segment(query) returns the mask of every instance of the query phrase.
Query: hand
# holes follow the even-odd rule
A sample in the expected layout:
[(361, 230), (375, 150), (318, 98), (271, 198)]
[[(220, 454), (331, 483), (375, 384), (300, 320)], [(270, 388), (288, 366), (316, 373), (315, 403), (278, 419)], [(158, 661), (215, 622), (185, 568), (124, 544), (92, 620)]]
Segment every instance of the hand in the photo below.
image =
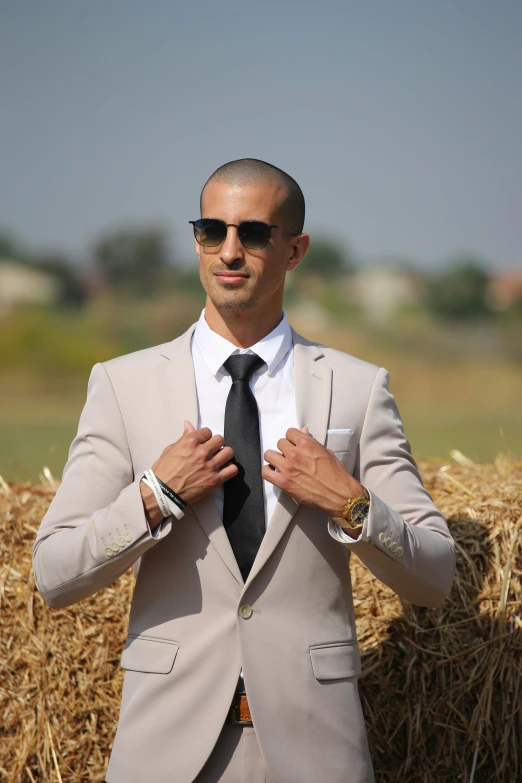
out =
[(326, 448), (310, 435), (306, 426), (301, 430), (292, 427), (286, 432), (286, 437), (279, 440), (277, 444), (279, 452), (270, 449), (265, 452), (264, 457), (269, 464), (262, 467), (262, 477), (281, 488), (301, 504), (322, 509), (332, 517), (340, 517), (348, 499), (363, 494), (363, 487), (357, 482), (331, 450)]
[[(189, 505), (210, 493), (238, 472), (237, 465), (231, 462), (234, 455), (232, 447), (224, 446), (224, 438), (220, 435), (213, 435), (209, 427), (196, 430), (190, 422), (186, 421), (183, 435), (176, 442), (166, 447), (159, 458), (152, 466), (153, 472), (176, 492)], [(163, 519), (151, 490), (142, 483), (141, 492), (151, 526), (156, 527)]]

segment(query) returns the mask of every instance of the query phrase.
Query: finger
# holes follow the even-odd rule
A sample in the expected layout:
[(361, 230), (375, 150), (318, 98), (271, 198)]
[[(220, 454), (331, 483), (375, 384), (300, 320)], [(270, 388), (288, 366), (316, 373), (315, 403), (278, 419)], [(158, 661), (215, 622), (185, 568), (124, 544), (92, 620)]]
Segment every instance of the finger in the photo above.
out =
[(208, 456), (211, 457), (215, 455), (224, 445), (224, 440), (223, 436), (219, 435), (214, 435), (205, 443), (205, 447), (207, 450)]
[(238, 472), (238, 466), (234, 463), (230, 463), (221, 470), (219, 472), (217, 475), (221, 482), (222, 483), (234, 477)]
[(266, 462), (281, 470), (287, 462), (285, 456), (276, 451), (269, 449), (264, 454), (264, 458)]
[(283, 477), (282, 473), (272, 469), (270, 465), (263, 465), (261, 472), (262, 478), (273, 484), (277, 486), (281, 486), (281, 482), (283, 481)]
[(204, 443), (208, 441), (212, 436), (212, 431), (208, 427), (204, 427), (197, 430), (191, 430), (188, 434), (192, 436), (197, 443)]
[(294, 444), (290, 443), (290, 441), (285, 438), (281, 438), (277, 443), (277, 447), (281, 453), (285, 456), (287, 455), (289, 450), (295, 448)]
[(307, 425), (305, 425), (305, 426), (301, 428), (301, 432), (302, 432), (306, 435), (310, 435), (309, 429)]
[(304, 433), (300, 430), (296, 428), (290, 428), (286, 433), (286, 437), (293, 445), (297, 445), (298, 442), (305, 437)]
[(190, 432), (196, 432), (195, 428), (189, 420), (185, 420), (184, 425), (184, 430), (183, 434), (186, 434)]
[(229, 446), (225, 446), (215, 454), (215, 455), (209, 462), (209, 467), (216, 470), (220, 469), (229, 462), (233, 459), (234, 455), (233, 449)]

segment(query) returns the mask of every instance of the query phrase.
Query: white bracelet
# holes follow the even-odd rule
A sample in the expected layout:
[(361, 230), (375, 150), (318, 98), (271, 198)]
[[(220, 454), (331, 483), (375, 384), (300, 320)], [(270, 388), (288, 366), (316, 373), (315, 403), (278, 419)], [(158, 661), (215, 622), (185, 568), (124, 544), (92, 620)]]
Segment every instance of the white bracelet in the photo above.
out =
[(163, 499), (169, 508), (170, 509), (169, 513), (173, 515), (178, 519), (181, 519), (184, 515), (184, 511), (173, 501), (164, 493), (162, 492)]
[(166, 500), (157, 481), (156, 477), (152, 470), (148, 469), (144, 473), (145, 478), (143, 479), (154, 493), (155, 498), (164, 518), (171, 514), (167, 505)]
[(184, 511), (174, 502), (167, 496), (163, 492), (155, 475), (151, 469), (145, 471), (145, 476), (142, 480), (153, 492), (164, 517), (171, 515), (174, 515), (177, 519), (181, 519), (184, 515)]

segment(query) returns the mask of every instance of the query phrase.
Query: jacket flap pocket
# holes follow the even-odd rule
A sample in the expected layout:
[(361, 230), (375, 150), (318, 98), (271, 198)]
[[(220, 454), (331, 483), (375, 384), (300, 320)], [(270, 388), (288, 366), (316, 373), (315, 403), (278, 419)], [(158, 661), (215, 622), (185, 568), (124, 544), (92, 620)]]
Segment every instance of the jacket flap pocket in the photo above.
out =
[(361, 663), (359, 647), (356, 641), (337, 643), (311, 646), (310, 651), (311, 662), (314, 674), (317, 679), (325, 680), (347, 678), (357, 676), (361, 673)]
[(121, 658), (121, 665), (123, 669), (145, 672), (165, 674), (171, 671), (180, 645), (173, 641), (143, 636), (128, 635)]
[(354, 432), (350, 429), (345, 429), (339, 430), (331, 429), (327, 431), (325, 447), (330, 449), (334, 452), (347, 452), (352, 448)]

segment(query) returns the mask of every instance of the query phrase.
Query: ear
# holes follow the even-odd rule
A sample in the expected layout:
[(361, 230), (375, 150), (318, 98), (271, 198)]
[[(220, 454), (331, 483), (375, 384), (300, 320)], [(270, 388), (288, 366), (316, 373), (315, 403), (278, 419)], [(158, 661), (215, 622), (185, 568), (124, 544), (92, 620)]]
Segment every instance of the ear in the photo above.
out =
[(296, 268), (306, 255), (310, 245), (310, 238), (308, 234), (303, 233), (294, 238), (292, 255), (288, 258), (286, 268), (287, 271), (291, 271)]

